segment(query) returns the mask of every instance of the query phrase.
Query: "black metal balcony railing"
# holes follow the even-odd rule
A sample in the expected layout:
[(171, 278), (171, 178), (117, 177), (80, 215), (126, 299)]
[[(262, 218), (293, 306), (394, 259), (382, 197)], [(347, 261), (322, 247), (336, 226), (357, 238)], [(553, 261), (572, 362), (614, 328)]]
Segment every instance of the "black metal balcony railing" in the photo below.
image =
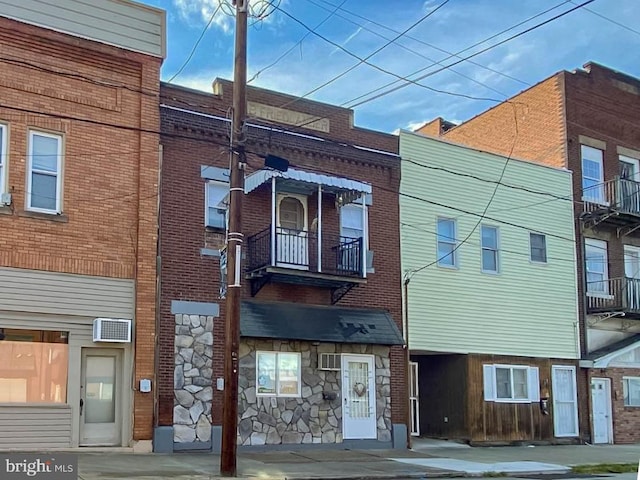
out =
[(604, 208), (602, 207), (621, 213), (640, 216), (640, 182), (616, 177), (616, 178), (583, 190), (584, 211), (591, 212)]
[(628, 313), (640, 314), (640, 279), (621, 277), (587, 283), (587, 305), (588, 313), (601, 313), (618, 311)]
[(352, 238), (333, 235), (323, 233), (320, 247), (320, 255), (318, 255), (318, 238), (315, 233), (277, 227), (274, 240), (270, 226), (247, 239), (247, 270), (251, 272), (269, 266), (275, 266), (313, 272), (319, 272), (336, 275), (362, 277), (363, 268), (362, 255), (362, 238)]

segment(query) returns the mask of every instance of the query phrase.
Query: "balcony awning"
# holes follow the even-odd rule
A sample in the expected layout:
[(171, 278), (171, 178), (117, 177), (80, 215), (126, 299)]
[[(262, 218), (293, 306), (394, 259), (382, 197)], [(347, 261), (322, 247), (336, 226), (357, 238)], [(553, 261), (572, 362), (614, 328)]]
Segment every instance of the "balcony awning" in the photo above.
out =
[(325, 191), (338, 195), (346, 195), (351, 199), (342, 203), (349, 203), (363, 194), (372, 194), (372, 189), (370, 184), (346, 178), (326, 175), (289, 168), (286, 172), (265, 169), (259, 170), (249, 175), (245, 179), (245, 193), (250, 193), (261, 185), (269, 181), (274, 177), (285, 180), (315, 185), (321, 185), (325, 187)]
[(294, 340), (318, 341), (322, 342), (391, 345), (404, 345), (401, 333), (389, 313), (378, 309), (362, 309), (312, 305), (298, 303), (242, 301), (241, 308), (240, 332), (243, 337), (268, 338)]

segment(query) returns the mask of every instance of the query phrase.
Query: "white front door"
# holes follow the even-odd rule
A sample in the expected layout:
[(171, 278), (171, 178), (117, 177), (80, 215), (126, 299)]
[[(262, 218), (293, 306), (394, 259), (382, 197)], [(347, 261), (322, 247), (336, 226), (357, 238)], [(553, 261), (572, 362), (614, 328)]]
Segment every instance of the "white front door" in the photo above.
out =
[(277, 265), (289, 268), (305, 269), (309, 269), (309, 246), (307, 200), (305, 196), (289, 194), (280, 194), (278, 198), (277, 221), (277, 232), (276, 236), (277, 248)]
[(375, 364), (373, 355), (342, 355), (342, 374), (343, 412), (343, 439), (377, 439), (375, 377)]
[(411, 435), (416, 436), (420, 436), (419, 413), (419, 400), (418, 377), (418, 362), (409, 362), (409, 384), (410, 386), (409, 390), (411, 414)]
[(80, 446), (108, 446), (121, 445), (121, 432), (120, 428), (122, 415), (121, 409), (122, 387), (122, 352), (118, 349), (104, 349), (84, 348), (82, 352), (80, 409)]
[(593, 427), (593, 443), (602, 444), (613, 443), (612, 434), (611, 402), (610, 387), (610, 380), (603, 378), (592, 378), (591, 383), (592, 417)]
[(576, 383), (576, 370), (574, 366), (552, 366), (553, 416), (554, 414), (554, 433), (556, 437), (575, 437), (579, 435), (578, 420), (577, 390)]

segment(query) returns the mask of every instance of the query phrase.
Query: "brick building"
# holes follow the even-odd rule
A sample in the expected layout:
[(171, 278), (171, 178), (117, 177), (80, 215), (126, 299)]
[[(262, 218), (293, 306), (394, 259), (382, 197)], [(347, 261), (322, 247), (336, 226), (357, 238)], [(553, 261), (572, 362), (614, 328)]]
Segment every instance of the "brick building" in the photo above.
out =
[(165, 12), (126, 0), (105, 0), (94, 6), (78, 0), (52, 2), (7, 0), (0, 14), (0, 39), (2, 71), (0, 81), (0, 275), (0, 448), (44, 448), (100, 445), (151, 448), (154, 401), (141, 379), (154, 379), (156, 279), (157, 209), (159, 118), (158, 107), (159, 71), (164, 53)]
[[(402, 347), (398, 194), (400, 175), (398, 137), (353, 127), (353, 111), (256, 88), (248, 88), (247, 160), (243, 217), (244, 236), (239, 387), (239, 446), (328, 444), (336, 448), (406, 446), (405, 351)], [(230, 122), (227, 116), (232, 100), (232, 82), (216, 79), (212, 95), (165, 84), (161, 85), (161, 111), (163, 163), (161, 187), (161, 279), (159, 365), (159, 421), (154, 440), (154, 451), (220, 448), (224, 346), (224, 258)], [(265, 168), (268, 154), (291, 162), (286, 173)]]
[(573, 172), (579, 311), (582, 350), (581, 373), (578, 377), (581, 411), (582, 439), (597, 443), (631, 443), (640, 441), (640, 308), (640, 136), (637, 126), (640, 119), (640, 80), (595, 63), (587, 63), (583, 69), (559, 72), (504, 102), (455, 127), (438, 119), (423, 126), (419, 132), (429, 135), (438, 135), (452, 141), (469, 145), (488, 151), (569, 169)]

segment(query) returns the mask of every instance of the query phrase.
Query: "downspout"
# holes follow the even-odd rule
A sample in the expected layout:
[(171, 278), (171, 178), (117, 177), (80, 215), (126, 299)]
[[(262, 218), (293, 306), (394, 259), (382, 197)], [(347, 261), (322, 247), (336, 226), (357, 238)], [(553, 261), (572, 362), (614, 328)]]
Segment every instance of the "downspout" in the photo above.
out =
[(411, 279), (407, 276), (403, 282), (404, 290), (404, 336), (406, 353), (405, 351), (405, 368), (406, 372), (405, 376), (406, 380), (406, 414), (407, 436), (407, 448), (412, 449), (411, 420), (411, 402), (410, 395), (411, 391), (410, 376), (410, 360), (409, 337), (409, 323), (408, 319), (409, 317), (408, 286)]

